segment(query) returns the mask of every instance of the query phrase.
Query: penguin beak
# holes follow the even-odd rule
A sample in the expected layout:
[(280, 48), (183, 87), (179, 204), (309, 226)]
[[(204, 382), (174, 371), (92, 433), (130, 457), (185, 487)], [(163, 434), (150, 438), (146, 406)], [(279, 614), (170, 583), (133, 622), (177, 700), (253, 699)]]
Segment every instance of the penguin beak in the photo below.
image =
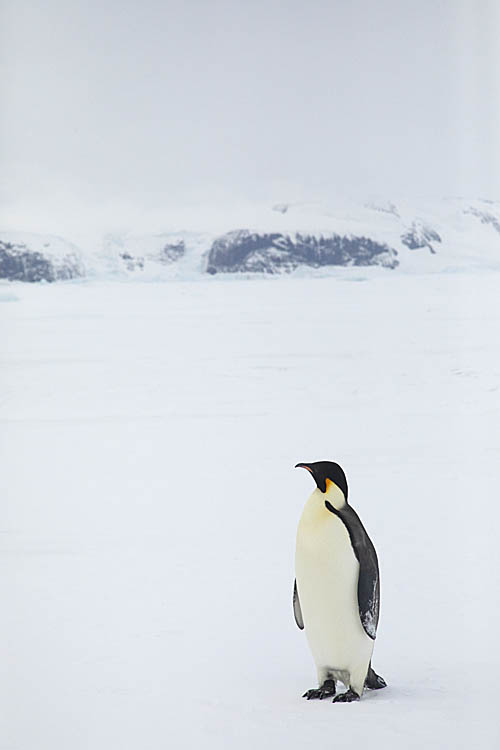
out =
[(294, 468), (304, 468), (310, 472), (312, 475), (313, 473), (311, 467), (305, 463), (297, 463)]

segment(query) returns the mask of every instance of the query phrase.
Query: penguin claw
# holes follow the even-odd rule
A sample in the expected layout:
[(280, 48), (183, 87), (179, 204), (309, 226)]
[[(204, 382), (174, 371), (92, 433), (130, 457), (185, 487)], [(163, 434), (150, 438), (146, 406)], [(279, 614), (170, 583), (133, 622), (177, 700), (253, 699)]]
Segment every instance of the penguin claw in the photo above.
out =
[(357, 693), (350, 689), (345, 692), (335, 696), (332, 701), (333, 703), (338, 702), (350, 702), (357, 701), (361, 698)]
[(302, 697), (308, 699), (306, 700), (310, 700), (318, 697), (319, 690), (314, 689), (310, 689), (305, 692)]
[(303, 695), (307, 700), (316, 699), (321, 700), (326, 697), (330, 697), (335, 694), (326, 690), (318, 689), (312, 689), (307, 691)]
[(325, 698), (335, 695), (335, 682), (331, 680), (327, 680), (320, 688), (316, 689), (311, 689), (305, 692), (302, 697), (304, 697), (308, 700), (315, 699), (323, 700)]

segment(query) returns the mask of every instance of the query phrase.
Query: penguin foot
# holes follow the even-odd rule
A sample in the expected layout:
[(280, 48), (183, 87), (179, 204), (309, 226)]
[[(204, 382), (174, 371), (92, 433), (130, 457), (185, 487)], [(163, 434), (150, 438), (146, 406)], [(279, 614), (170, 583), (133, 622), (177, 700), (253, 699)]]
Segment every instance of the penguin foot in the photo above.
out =
[(365, 688), (371, 689), (373, 690), (385, 688), (387, 684), (383, 678), (375, 673), (375, 671), (370, 667), (368, 671), (367, 676), (365, 682)]
[(307, 700), (316, 699), (322, 700), (324, 698), (330, 697), (335, 695), (336, 690), (335, 685), (335, 681), (331, 679), (327, 679), (319, 689), (311, 689), (307, 691), (303, 695)]
[(349, 702), (358, 701), (360, 698), (360, 696), (350, 688), (346, 692), (336, 695), (333, 699), (332, 703), (339, 702)]

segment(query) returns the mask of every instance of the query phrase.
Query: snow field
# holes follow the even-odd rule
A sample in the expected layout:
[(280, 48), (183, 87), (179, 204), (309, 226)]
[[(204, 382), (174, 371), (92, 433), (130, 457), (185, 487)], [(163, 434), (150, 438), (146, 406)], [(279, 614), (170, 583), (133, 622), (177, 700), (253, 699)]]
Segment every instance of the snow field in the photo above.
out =
[[(499, 739), (495, 694), (500, 658), (496, 628), (500, 616), (497, 490), (500, 394), (498, 273), (383, 276), (355, 269), (336, 278), (140, 284), (101, 283), (42, 286), (8, 285), (0, 287), (2, 514), (0, 530), (3, 666), (1, 680), (2, 746), (9, 750), (90, 750), (174, 748), (297, 748), (344, 745), (377, 748), (495, 748)], [(304, 503), (312, 488), (310, 476), (292, 468), (297, 461), (335, 459), (347, 470), (351, 499), (376, 546), (381, 564), (381, 618), (373, 663), (390, 687), (366, 694), (358, 705), (305, 702), (299, 696), (316, 681), (304, 634), (295, 627), (291, 605), (295, 530)]]

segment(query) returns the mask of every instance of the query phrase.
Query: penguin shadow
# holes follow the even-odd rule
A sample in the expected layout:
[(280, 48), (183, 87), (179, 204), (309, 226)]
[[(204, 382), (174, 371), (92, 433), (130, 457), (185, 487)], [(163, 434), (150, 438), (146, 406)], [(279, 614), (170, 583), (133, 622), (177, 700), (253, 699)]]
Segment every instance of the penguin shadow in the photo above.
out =
[(365, 689), (361, 698), (361, 703), (368, 701), (383, 701), (388, 698), (389, 700), (393, 697), (391, 688), (388, 683), (385, 688), (376, 690), (370, 689), (365, 688)]
[(384, 689), (374, 690), (365, 688), (363, 695), (360, 702), (372, 701), (395, 703), (401, 704), (407, 702), (413, 705), (420, 702), (427, 703), (429, 699), (434, 700), (438, 699), (445, 691), (441, 686), (429, 686), (428, 681), (423, 676), (421, 681), (413, 682), (409, 684), (395, 683), (389, 682)]

